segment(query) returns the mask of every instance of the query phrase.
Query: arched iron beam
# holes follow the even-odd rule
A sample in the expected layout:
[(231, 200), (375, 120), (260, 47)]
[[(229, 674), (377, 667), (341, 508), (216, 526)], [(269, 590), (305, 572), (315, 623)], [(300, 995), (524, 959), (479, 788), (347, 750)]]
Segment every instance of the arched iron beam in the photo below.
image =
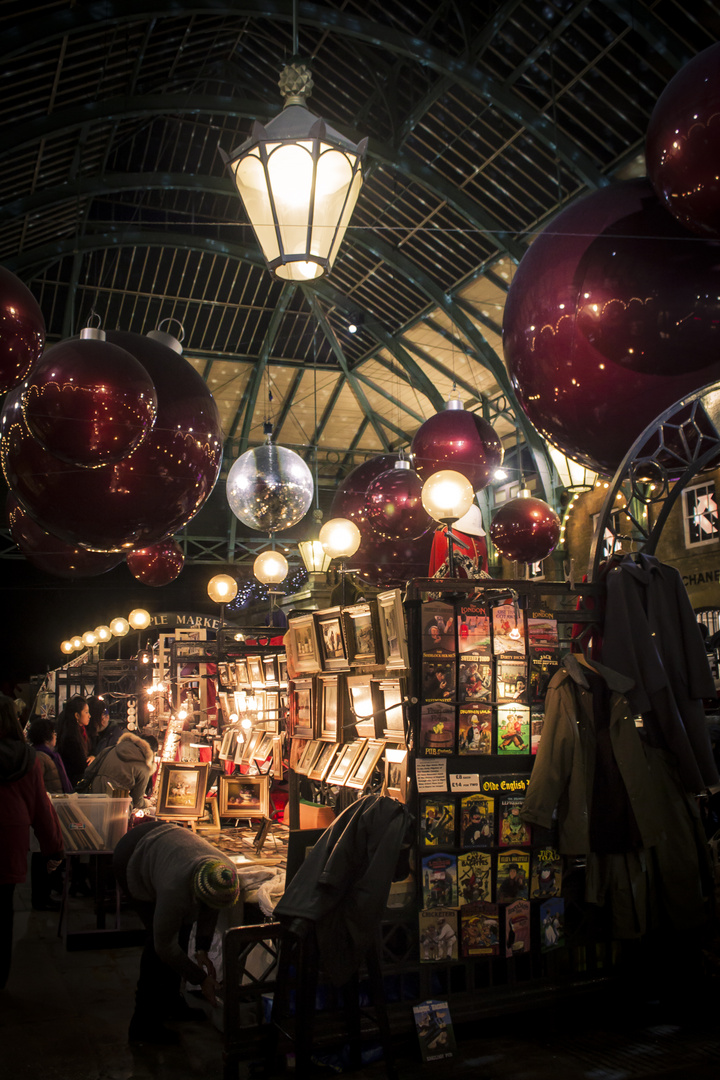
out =
[(292, 284), (284, 284), (277, 305), (273, 311), (268, 329), (261, 346), (260, 353), (252, 373), (250, 381), (250, 389), (245, 408), (240, 436), (239, 454), (243, 453), (248, 447), (249, 435), (256, 403), (265, 370), (283, 318), (296, 290), (296, 286)]
[[(182, 7), (182, 15), (209, 14), (237, 17), (260, 17), (280, 21), (292, 21), (296, 14), (299, 22), (363, 41), (451, 77), (456, 84), (476, 95), (527, 129), (553, 154), (591, 188), (603, 186), (609, 182), (592, 159), (571, 140), (558, 133), (552, 119), (542, 115), (487, 71), (443, 51), (426, 42), (388, 26), (384, 26), (343, 11), (308, 3), (298, 3), (296, 13), (290, 0), (240, 0), (235, 5), (213, 0), (197, 1)], [(46, 12), (39, 25), (36, 18), (23, 19), (3, 32), (3, 56), (7, 59), (55, 38), (102, 26), (165, 16), (178, 17), (177, 0), (123, 0), (118, 5), (98, 0), (81, 6)]]

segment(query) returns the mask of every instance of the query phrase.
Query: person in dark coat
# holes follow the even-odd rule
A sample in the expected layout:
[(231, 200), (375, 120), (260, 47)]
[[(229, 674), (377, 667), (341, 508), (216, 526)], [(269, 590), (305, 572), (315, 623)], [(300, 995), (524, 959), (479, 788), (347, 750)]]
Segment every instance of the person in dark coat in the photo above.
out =
[[(43, 772), (43, 778), (46, 791), (50, 794), (68, 793), (73, 790), (59, 754), (55, 748), (57, 739), (55, 724), (51, 719), (38, 716), (31, 720), (26, 737), (35, 750)], [(58, 867), (53, 872), (49, 871), (48, 858), (39, 851), (33, 851), (31, 857), (31, 902), (34, 910), (60, 910), (60, 900), (51, 898), (52, 891), (61, 892), (63, 883), (62, 868)]]
[(63, 841), (58, 817), (46, 793), (41, 766), (34, 749), (25, 741), (13, 701), (3, 695), (0, 699), (0, 850), (0, 990), (6, 986), (10, 969), (12, 947), (15, 885), (24, 882), (26, 877), (30, 827), (34, 831), (43, 854), (49, 857), (48, 867), (54, 869), (60, 865), (63, 855)]
[(93, 760), (87, 730), (90, 718), (89, 709), (86, 699), (76, 695), (67, 702), (58, 719), (57, 732), (57, 749), (62, 759), (71, 784), (75, 786), (83, 776), (86, 766)]
[(110, 723), (110, 714), (106, 703), (102, 697), (92, 696), (87, 700), (90, 718), (87, 730), (91, 755), (96, 756), (105, 748), (116, 745), (125, 730), (124, 725), (117, 723)]

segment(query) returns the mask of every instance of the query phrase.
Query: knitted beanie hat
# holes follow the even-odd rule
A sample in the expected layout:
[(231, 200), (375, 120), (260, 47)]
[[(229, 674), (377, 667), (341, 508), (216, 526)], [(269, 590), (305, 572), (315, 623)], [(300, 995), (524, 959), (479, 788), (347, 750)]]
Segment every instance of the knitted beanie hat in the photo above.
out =
[(239, 899), (240, 887), (237, 872), (223, 861), (219, 859), (208, 858), (199, 865), (194, 873), (193, 888), (196, 898), (209, 907), (216, 909), (220, 909), (231, 906)]

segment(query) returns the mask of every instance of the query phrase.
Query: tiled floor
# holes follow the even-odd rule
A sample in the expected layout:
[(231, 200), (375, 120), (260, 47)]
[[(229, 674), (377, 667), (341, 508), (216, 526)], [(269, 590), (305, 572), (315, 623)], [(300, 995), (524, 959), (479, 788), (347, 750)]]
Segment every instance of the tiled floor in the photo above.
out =
[[(57, 934), (57, 914), (31, 912), (27, 886), (16, 889), (16, 926), (13, 965), (7, 989), (0, 993), (0, 1078), (12, 1080), (223, 1080), (221, 1016), (204, 1023), (182, 1025), (180, 1046), (165, 1050), (132, 1050), (126, 1040), (140, 953), (137, 947), (68, 951)], [(678, 994), (607, 995), (590, 1006), (588, 998), (556, 1005), (550, 993), (545, 1010), (498, 1019), (481, 1018), (460, 1030), (458, 1056), (449, 1063), (423, 1065), (412, 1042), (397, 1044), (397, 1068), (402, 1079), (422, 1075), (488, 1080), (619, 1080), (652, 1077), (715, 1080), (720, 1076), (720, 1006), (717, 981), (711, 980), (702, 986), (677, 986)], [(72, 929), (78, 929), (92, 914), (92, 901), (75, 900)], [(386, 1074), (382, 1062), (365, 1066), (356, 1076), (377, 1080)], [(240, 1080), (251, 1075), (247, 1064), (239, 1069)], [(129, 912), (124, 917), (126, 926), (135, 925)], [(330, 1074), (318, 1065), (317, 1076)]]

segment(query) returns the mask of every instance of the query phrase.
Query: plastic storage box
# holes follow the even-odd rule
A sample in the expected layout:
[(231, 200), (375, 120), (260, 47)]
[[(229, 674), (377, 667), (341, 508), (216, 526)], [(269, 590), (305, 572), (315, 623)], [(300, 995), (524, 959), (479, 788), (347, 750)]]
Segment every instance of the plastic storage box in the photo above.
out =
[(130, 797), (114, 798), (107, 795), (74, 794), (52, 795), (51, 800), (59, 818), (63, 835), (65, 852), (112, 851), (119, 840), (127, 832), (131, 801)]

